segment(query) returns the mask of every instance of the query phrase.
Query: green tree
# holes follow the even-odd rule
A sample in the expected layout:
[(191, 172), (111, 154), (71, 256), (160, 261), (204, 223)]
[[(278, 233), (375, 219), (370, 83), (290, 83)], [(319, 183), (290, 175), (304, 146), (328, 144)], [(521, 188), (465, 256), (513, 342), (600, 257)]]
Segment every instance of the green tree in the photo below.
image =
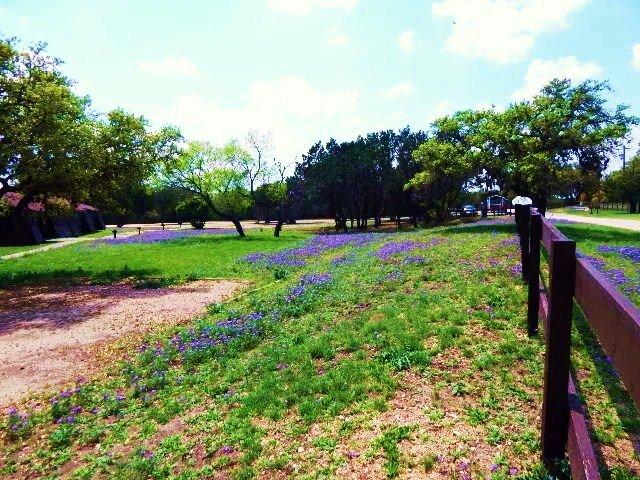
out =
[(246, 236), (240, 221), (241, 214), (247, 210), (251, 204), (246, 188), (246, 174), (234, 167), (247, 153), (234, 143), (230, 143), (222, 147), (215, 147), (205, 142), (190, 142), (187, 147), (178, 155), (169, 157), (164, 159), (158, 172), (158, 178), (160, 182), (169, 187), (181, 189), (202, 200), (214, 215), (233, 223), (238, 233), (242, 237)]
[(611, 201), (629, 202), (629, 213), (638, 213), (640, 200), (640, 156), (636, 155), (627, 165), (625, 169), (619, 170), (612, 173), (609, 176), (603, 183), (605, 197)]
[(182, 139), (178, 130), (167, 126), (156, 132), (148, 130), (148, 122), (143, 118), (118, 109), (111, 112), (103, 119), (96, 120), (93, 125), (94, 130), (91, 145), (92, 165), (94, 169), (93, 178), (93, 186), (90, 195), (91, 202), (106, 210), (110, 213), (123, 218), (132, 214), (136, 209), (137, 200), (150, 194), (150, 180), (158, 165), (177, 156), (179, 152), (179, 143)]
[(563, 188), (562, 177), (563, 171), (570, 166), (578, 166), (585, 176), (593, 175), (600, 178), (619, 139), (627, 133), (631, 125), (637, 123), (637, 118), (625, 114), (627, 106), (621, 105), (612, 110), (607, 107), (606, 93), (610, 90), (605, 82), (587, 81), (573, 87), (569, 80), (552, 80), (533, 100), (513, 105), (503, 113), (496, 132), (497, 140), (507, 154), (505, 166), (505, 187), (516, 193), (531, 196), (541, 211), (545, 213), (549, 197)]
[[(414, 157), (421, 165), (422, 170), (412, 178), (407, 187), (416, 189), (422, 193), (428, 211), (432, 212), (437, 221), (441, 222), (446, 220), (450, 210), (455, 204), (461, 193), (475, 173), (475, 166), (469, 153), (461, 144), (435, 138), (431, 138), (419, 146), (414, 153)], [(442, 125), (450, 119), (441, 119)]]
[(27, 204), (37, 198), (45, 198), (49, 196), (62, 196), (76, 200), (86, 197), (87, 191), (92, 182), (91, 174), (93, 169), (86, 147), (90, 142), (91, 129), (87, 111), (89, 100), (74, 94), (70, 88), (70, 82), (59, 70), (60, 61), (46, 55), (44, 44), (38, 44), (23, 51), (18, 50), (15, 39), (0, 40), (0, 130), (2, 137), (0, 144), (0, 197), (7, 192), (20, 190), (23, 196), (14, 213), (19, 216)]

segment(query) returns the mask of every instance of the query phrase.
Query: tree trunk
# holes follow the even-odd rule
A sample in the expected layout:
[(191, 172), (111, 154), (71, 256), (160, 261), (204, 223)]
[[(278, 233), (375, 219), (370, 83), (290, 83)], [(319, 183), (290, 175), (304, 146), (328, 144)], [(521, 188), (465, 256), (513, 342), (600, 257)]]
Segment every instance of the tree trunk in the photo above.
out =
[(282, 218), (280, 219), (278, 219), (274, 231), (274, 236), (275, 238), (279, 238), (284, 222)]
[(539, 213), (544, 217), (546, 213), (547, 207), (547, 201), (546, 197), (539, 197), (533, 206), (537, 208)]
[(232, 219), (231, 217), (231, 221), (235, 227), (240, 237), (246, 237), (246, 235), (240, 221), (237, 217), (233, 217)]

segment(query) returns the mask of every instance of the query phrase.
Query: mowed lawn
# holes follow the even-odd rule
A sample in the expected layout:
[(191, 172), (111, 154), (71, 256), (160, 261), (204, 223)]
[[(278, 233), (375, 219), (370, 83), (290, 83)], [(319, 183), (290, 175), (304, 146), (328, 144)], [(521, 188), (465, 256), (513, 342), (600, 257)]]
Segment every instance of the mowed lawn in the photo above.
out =
[(600, 209), (596, 213), (595, 209), (592, 214), (588, 211), (578, 210), (567, 208), (553, 209), (551, 212), (597, 218), (610, 218), (632, 220), (640, 221), (640, 214), (629, 214), (628, 210), (620, 209)]
[(77, 282), (107, 283), (127, 278), (142, 281), (169, 283), (206, 278), (258, 278), (257, 272), (249, 271), (237, 261), (246, 254), (257, 251), (271, 251), (291, 246), (307, 238), (309, 234), (298, 230), (284, 232), (279, 240), (274, 238), (269, 231), (249, 231), (247, 239), (230, 234), (208, 234), (148, 244), (140, 243), (109, 244), (101, 241), (83, 242), (58, 249), (0, 262), (0, 286), (62, 282), (66, 283)]
[[(298, 247), (304, 235), (274, 241), (256, 234), (248, 241), (218, 238), (204, 241), (213, 252), (187, 245), (139, 246), (126, 251), (130, 269), (162, 271), (176, 266), (179, 276), (192, 274), (194, 266), (217, 276), (233, 274), (236, 267), (242, 275), (278, 279), (270, 288), (254, 291), (227, 304), (211, 306), (209, 314), (190, 325), (146, 340), (116, 374), (91, 382), (80, 381), (66, 390), (52, 394), (49, 402), (27, 401), (5, 416), (0, 451), (0, 473), (10, 478), (238, 478), (382, 478), (431, 476), (437, 478), (548, 478), (540, 462), (539, 429), (544, 349), (542, 338), (527, 338), (525, 323), (526, 290), (517, 276), (518, 253), (511, 226), (492, 225), (434, 229), (400, 234), (359, 234), (306, 241), (300, 248), (273, 256), (253, 256), (254, 263), (231, 261), (251, 252), (271, 252), (288, 241)], [(578, 321), (575, 330), (573, 360), (602, 454), (602, 472), (615, 478), (636, 478), (639, 465), (633, 446), (640, 434), (639, 416), (586, 327)], [(86, 255), (97, 280), (108, 267), (86, 253), (69, 251), (47, 255)], [(28, 266), (49, 278), (44, 258)], [(183, 251), (190, 261), (157, 257)]]

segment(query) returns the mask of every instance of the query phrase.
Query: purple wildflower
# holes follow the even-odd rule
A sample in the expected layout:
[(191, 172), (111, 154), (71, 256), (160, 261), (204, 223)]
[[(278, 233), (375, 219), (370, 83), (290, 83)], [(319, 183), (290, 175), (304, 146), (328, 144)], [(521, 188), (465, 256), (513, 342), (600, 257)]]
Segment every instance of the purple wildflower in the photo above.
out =
[(385, 280), (396, 281), (401, 279), (403, 275), (401, 271), (397, 270), (394, 270), (390, 272), (385, 276)]
[(421, 242), (414, 240), (406, 240), (394, 241), (387, 243), (378, 249), (375, 254), (380, 260), (389, 260), (392, 256), (411, 252), (418, 249), (424, 249), (436, 245), (442, 241), (439, 239), (432, 239), (428, 242)]
[(213, 229), (191, 230), (156, 230), (144, 232), (140, 235), (125, 236), (119, 237), (115, 239), (111, 238), (101, 240), (100, 243), (107, 244), (146, 244), (155, 243), (202, 235), (232, 235), (236, 233), (235, 229), (229, 229), (211, 228)]
[(305, 258), (315, 258), (323, 254), (328, 251), (348, 246), (354, 246), (359, 247), (368, 244), (376, 239), (376, 234), (368, 233), (359, 233), (355, 234), (324, 234), (316, 235), (299, 247), (288, 249), (271, 254), (257, 253), (249, 254), (243, 258), (245, 262), (253, 264), (260, 264), (269, 267), (279, 266), (284, 267), (298, 267), (306, 265)]
[(229, 455), (233, 453), (234, 453), (235, 449), (232, 446), (228, 445), (224, 445), (226, 446), (221, 447), (219, 451), (221, 455)]
[(421, 256), (407, 256), (403, 261), (404, 264), (409, 264), (407, 265), (413, 264), (417, 265), (418, 264), (422, 264), (426, 263), (426, 261), (425, 257)]
[(141, 457), (148, 460), (153, 458), (154, 457), (154, 453), (152, 451), (148, 450), (141, 450), (139, 453), (140, 457)]
[(627, 258), (635, 263), (640, 263), (640, 247), (630, 246), (621, 246), (623, 247), (604, 245), (598, 246), (598, 251), (605, 253), (616, 253), (622, 256)]
[(510, 246), (519, 245), (520, 240), (518, 235), (514, 235), (516, 236), (511, 237), (500, 242), (500, 246), (507, 247), (505, 246)]
[(521, 275), (522, 273), (522, 266), (520, 263), (516, 263), (518, 264), (513, 265), (510, 270), (512, 275), (515, 277), (517, 277)]

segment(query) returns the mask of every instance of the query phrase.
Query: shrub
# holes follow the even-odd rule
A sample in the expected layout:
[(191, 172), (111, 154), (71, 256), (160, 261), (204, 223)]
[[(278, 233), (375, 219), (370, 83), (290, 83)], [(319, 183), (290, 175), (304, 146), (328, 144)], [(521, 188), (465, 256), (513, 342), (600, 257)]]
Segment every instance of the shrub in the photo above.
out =
[(203, 229), (206, 221), (210, 216), (210, 212), (208, 207), (201, 199), (194, 197), (182, 201), (176, 208), (176, 212), (180, 221), (189, 221), (193, 227), (197, 229)]
[(73, 208), (71, 204), (68, 200), (61, 198), (53, 197), (46, 200), (45, 211), (48, 217), (53, 218), (63, 217), (68, 216), (73, 212)]

